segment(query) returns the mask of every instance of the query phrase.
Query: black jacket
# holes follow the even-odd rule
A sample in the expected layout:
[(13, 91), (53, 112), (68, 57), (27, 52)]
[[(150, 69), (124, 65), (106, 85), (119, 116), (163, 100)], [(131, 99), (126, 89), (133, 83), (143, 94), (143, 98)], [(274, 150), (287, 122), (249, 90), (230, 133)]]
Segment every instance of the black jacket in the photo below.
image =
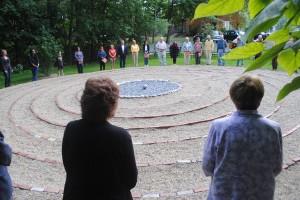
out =
[(180, 50), (177, 44), (175, 43), (173, 43), (170, 47), (170, 55), (173, 59), (173, 57), (177, 57), (179, 53)]
[(147, 45), (147, 52), (145, 52), (145, 43), (143, 46), (143, 53), (149, 53), (150, 51), (150, 47), (148, 43)]
[(67, 175), (64, 191), (64, 200), (83, 200), (87, 199), (100, 200), (131, 200), (132, 198), (130, 191), (136, 185), (137, 179), (137, 169), (131, 137), (127, 131), (121, 128), (114, 126), (107, 122), (97, 124), (83, 120), (69, 122), (65, 130), (62, 147), (62, 152), (63, 162)]
[(28, 58), (28, 60), (30, 67), (34, 67), (34, 65), (39, 65), (39, 59), (37, 55), (38, 54), (30, 54)]
[(122, 57), (126, 57), (126, 56), (128, 53), (128, 46), (126, 45), (124, 45), (124, 51), (122, 50), (122, 46), (120, 46), (122, 45), (118, 46), (117, 51), (118, 56)]
[(11, 65), (9, 57), (8, 59), (4, 59), (2, 56), (0, 59), (0, 70), (2, 71), (6, 71), (11, 70)]

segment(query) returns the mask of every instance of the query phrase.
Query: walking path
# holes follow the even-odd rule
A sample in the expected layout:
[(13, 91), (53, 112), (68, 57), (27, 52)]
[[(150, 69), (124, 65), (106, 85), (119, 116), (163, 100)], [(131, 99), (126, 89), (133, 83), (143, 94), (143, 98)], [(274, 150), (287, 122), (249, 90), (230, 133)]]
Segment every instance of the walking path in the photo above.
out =
[[(6, 137), (6, 141), (12, 146), (14, 154), (12, 164), (9, 169), (15, 186), (14, 198), (20, 200), (52, 200), (61, 199), (64, 185), (65, 174), (61, 158), (61, 145), (64, 128), (69, 121), (80, 118), (80, 98), (85, 81), (90, 77), (96, 77), (102, 75), (108, 76), (120, 83), (125, 81), (147, 79), (156, 79), (169, 80), (180, 84), (182, 89), (168, 95), (146, 98), (121, 99), (116, 117), (110, 121), (114, 124), (128, 129), (133, 139), (137, 162), (139, 167), (139, 177), (137, 187), (132, 191), (135, 198), (184, 199), (197, 200), (206, 198), (210, 179), (205, 177), (201, 169), (201, 162), (203, 146), (212, 120), (229, 114), (235, 109), (228, 96), (228, 90), (231, 82), (242, 74), (242, 68), (226, 68), (201, 66), (179, 67), (169, 67), (135, 68), (76, 75), (47, 79), (0, 90), (0, 127)], [(278, 90), (291, 79), (281, 72), (259, 70), (252, 72), (263, 79), (266, 93), (259, 111), (265, 116), (280, 122), (284, 136), (283, 142), (284, 152), (284, 169), (277, 179), (276, 199), (292, 200), (299, 198), (300, 176), (300, 117), (299, 92), (295, 92), (279, 103), (274, 103)]]

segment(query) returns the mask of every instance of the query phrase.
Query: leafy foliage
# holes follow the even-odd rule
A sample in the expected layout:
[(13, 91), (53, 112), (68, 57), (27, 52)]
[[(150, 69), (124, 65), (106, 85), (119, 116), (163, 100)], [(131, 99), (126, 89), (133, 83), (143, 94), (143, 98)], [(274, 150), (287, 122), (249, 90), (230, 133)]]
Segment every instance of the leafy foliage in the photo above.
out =
[[(260, 44), (251, 43), (233, 50), (224, 58), (229, 59), (238, 59), (250, 57), (258, 52), (263, 52), (260, 57), (249, 64), (245, 71), (251, 71), (262, 67), (276, 57), (280, 67), (286, 71), (290, 75), (294, 74), (300, 66), (300, 55), (299, 51), (300, 47), (300, 0), (249, 0), (233, 1), (215, 0), (211, 0), (206, 4), (199, 4), (195, 12), (195, 18), (199, 18), (216, 15), (225, 15), (242, 10), (244, 3), (248, 3), (248, 9), (251, 20), (246, 31), (246, 37), (247, 41), (252, 41), (254, 36), (263, 31), (267, 31), (271, 27), (276, 24), (282, 24), (281, 28), (267, 37), (264, 47), (259, 45)], [(289, 83), (282, 88), (278, 95), (277, 100), (280, 100), (293, 91), (300, 88), (300, 79), (298, 75), (291, 83)], [(257, 44), (260, 48), (255, 48)], [(234, 6), (233, 3), (237, 3)]]

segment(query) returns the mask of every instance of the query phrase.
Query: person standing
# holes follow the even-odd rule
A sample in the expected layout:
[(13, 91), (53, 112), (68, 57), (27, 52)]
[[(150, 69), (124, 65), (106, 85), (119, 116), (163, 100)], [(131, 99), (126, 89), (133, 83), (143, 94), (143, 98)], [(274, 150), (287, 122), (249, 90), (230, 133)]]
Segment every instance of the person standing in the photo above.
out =
[(4, 87), (9, 87), (11, 84), (11, 77), (12, 69), (10, 59), (7, 55), (7, 52), (4, 48), (1, 52), (1, 56), (0, 63), (1, 70), (3, 73), (5, 81), (4, 85), (6, 86)]
[(133, 64), (136, 68), (138, 65), (138, 57), (140, 49), (138, 43), (137, 45), (136, 40), (133, 39), (132, 42), (133, 42), (131, 46), (131, 50), (132, 56)]
[(172, 58), (173, 62), (173, 64), (176, 64), (178, 55), (179, 55), (179, 52), (180, 50), (176, 41), (174, 41), (170, 47), (170, 57)]
[(155, 47), (156, 47), (156, 49), (160, 63), (161, 66), (163, 66), (167, 65), (166, 56), (167, 45), (166, 42), (165, 42), (163, 37), (161, 37), (159, 41), (157, 43)]
[(150, 47), (147, 40), (146, 39), (143, 45), (144, 60), (144, 65), (145, 67), (149, 67), (149, 63), (150, 51)]
[(210, 35), (207, 35), (207, 38), (205, 42), (205, 48), (204, 46), (205, 50), (206, 62), (207, 65), (211, 65), (212, 55), (212, 54), (214, 50), (214, 44), (213, 40), (212, 40)]
[(126, 64), (126, 57), (128, 53), (128, 48), (126, 44), (125, 46), (125, 41), (123, 40), (121, 40), (121, 43), (117, 50), (117, 53), (120, 59), (120, 68), (125, 68)]
[(58, 71), (58, 76), (64, 76), (63, 66), (64, 67), (63, 59), (61, 51), (60, 50), (56, 59), (55, 66), (57, 67)]
[(185, 65), (189, 65), (190, 63), (190, 59), (192, 51), (192, 44), (187, 36), (185, 39), (185, 41), (182, 46), (182, 50), (184, 54), (184, 63)]
[(8, 171), (7, 167), (10, 166), (12, 157), (12, 151), (11, 147), (4, 142), (4, 137), (0, 130), (0, 199), (3, 200), (12, 200), (12, 196), (13, 190), (12, 181)]
[(208, 136), (204, 149), (202, 167), (206, 176), (211, 176), (211, 183), (207, 200), (231, 199), (229, 200), (248, 200), (252, 199), (261, 200), (273, 200), (275, 188), (275, 178), (282, 170), (283, 153), (282, 146), (282, 135), (280, 126), (278, 123), (260, 115), (257, 110), (264, 95), (264, 87), (262, 81), (258, 78), (250, 76), (243, 76), (233, 82), (230, 88), (230, 96), (237, 110), (227, 117), (213, 121)]
[(136, 164), (132, 139), (127, 130), (113, 125), (108, 121), (115, 115), (119, 99), (119, 90), (118, 85), (109, 78), (98, 77), (100, 78), (91, 78), (87, 80), (81, 99), (82, 119), (74, 121), (68, 123), (65, 129), (62, 144), (62, 153), (63, 163), (66, 173), (66, 177), (63, 195), (63, 200), (133, 200), (130, 190), (137, 184), (138, 170)]
[(74, 55), (77, 66), (78, 73), (83, 73), (84, 57), (83, 53), (80, 48), (81, 47), (77, 47), (77, 51), (75, 53), (75, 55)]
[(202, 45), (199, 37), (198, 36), (194, 45), (195, 60), (196, 64), (197, 65), (201, 64), (202, 49)]
[[(245, 45), (245, 44), (241, 39), (239, 35), (234, 41), (233, 39), (233, 43), (237, 46), (235, 47), (240, 47)], [(237, 66), (243, 66), (243, 59), (238, 59), (236, 65)]]
[(111, 69), (115, 68), (115, 64), (117, 55), (117, 53), (116, 49), (115, 49), (113, 44), (110, 45), (109, 53), (108, 51), (109, 57), (110, 59), (112, 64)]
[[(253, 41), (263, 43), (264, 41), (263, 36), (260, 34), (259, 34), (256, 40)], [(256, 54), (254, 58), (254, 59), (258, 59), (262, 54), (261, 52), (257, 54)]]
[(218, 60), (218, 65), (220, 66), (224, 66), (225, 64), (223, 57), (225, 53), (225, 51), (227, 47), (227, 43), (224, 39), (224, 37), (222, 34), (221, 37), (217, 42), (217, 46)]
[(36, 49), (32, 49), (29, 55), (29, 63), (31, 67), (32, 71), (32, 81), (37, 81), (38, 79), (38, 75), (39, 63), (39, 59), (37, 54), (35, 50)]
[(107, 55), (105, 51), (103, 46), (102, 45), (97, 53), (97, 57), (99, 61), (100, 67), (100, 71), (105, 70), (105, 66), (107, 61)]

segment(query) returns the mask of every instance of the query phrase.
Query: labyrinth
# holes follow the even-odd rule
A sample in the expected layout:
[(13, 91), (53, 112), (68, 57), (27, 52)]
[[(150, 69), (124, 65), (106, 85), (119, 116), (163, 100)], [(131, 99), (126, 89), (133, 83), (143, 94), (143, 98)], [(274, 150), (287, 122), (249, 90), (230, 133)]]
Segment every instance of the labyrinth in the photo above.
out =
[[(14, 183), (14, 199), (23, 200), (54, 200), (62, 198), (65, 175), (61, 155), (61, 146), (64, 128), (69, 121), (80, 118), (80, 99), (85, 82), (89, 77), (107, 76), (119, 83), (137, 80), (167, 80), (180, 84), (180, 90), (162, 96), (142, 98), (121, 98), (117, 114), (111, 121), (115, 125), (126, 128), (132, 136), (139, 173), (137, 186), (132, 190), (133, 196), (137, 199), (157, 198), (162, 199), (183, 199), (200, 200), (206, 198), (210, 181), (201, 170), (202, 151), (211, 121), (228, 115), (235, 110), (228, 96), (229, 85), (243, 73), (242, 68), (193, 66), (187, 67), (171, 66), (169, 67), (133, 68), (52, 78), (0, 90), (0, 128), (4, 133), (6, 140), (13, 148), (13, 160), (9, 170)], [(283, 171), (277, 178), (275, 199), (292, 200), (300, 199), (300, 150), (299, 146), (300, 138), (300, 92), (291, 93), (284, 101), (277, 103), (275, 101), (278, 90), (291, 79), (283, 73), (264, 70), (258, 70), (251, 73), (258, 75), (263, 80), (266, 92), (259, 111), (263, 115), (280, 123), (282, 128), (283, 137), (284, 161)]]

